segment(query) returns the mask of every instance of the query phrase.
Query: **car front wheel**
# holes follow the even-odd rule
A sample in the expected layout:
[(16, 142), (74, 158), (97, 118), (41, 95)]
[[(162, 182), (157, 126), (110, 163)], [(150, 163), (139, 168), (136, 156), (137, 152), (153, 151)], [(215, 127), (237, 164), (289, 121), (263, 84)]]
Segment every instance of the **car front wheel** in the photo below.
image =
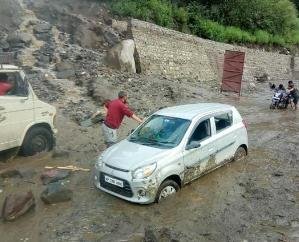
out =
[(156, 198), (156, 202), (159, 202), (165, 199), (170, 196), (174, 195), (175, 193), (179, 191), (180, 187), (179, 186), (175, 181), (171, 180), (165, 180), (160, 186), (157, 193)]
[(52, 132), (48, 129), (44, 127), (35, 127), (28, 131), (28, 132), (25, 137), (23, 144), (21, 148), (21, 153), (25, 156), (30, 156), (34, 155), (38, 153), (45, 152), (52, 150), (52, 149), (54, 145), (54, 141)]

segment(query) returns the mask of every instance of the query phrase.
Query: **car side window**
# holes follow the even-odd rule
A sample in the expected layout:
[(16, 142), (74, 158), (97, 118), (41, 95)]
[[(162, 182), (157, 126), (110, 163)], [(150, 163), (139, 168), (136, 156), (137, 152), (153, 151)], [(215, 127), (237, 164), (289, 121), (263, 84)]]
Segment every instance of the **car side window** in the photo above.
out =
[(0, 95), (3, 96), (10, 96), (27, 97), (29, 89), (27, 81), (22, 78), (18, 72), (1, 72), (0, 75)]
[(229, 113), (225, 113), (218, 115), (214, 117), (216, 129), (216, 132), (219, 132), (231, 126), (232, 126), (233, 121), (232, 114), (230, 111)]
[(203, 140), (209, 137), (211, 137), (211, 132), (210, 119), (206, 119), (208, 120), (205, 120), (200, 123), (199, 124), (194, 131), (189, 141), (189, 143), (194, 142), (192, 141), (198, 142)]

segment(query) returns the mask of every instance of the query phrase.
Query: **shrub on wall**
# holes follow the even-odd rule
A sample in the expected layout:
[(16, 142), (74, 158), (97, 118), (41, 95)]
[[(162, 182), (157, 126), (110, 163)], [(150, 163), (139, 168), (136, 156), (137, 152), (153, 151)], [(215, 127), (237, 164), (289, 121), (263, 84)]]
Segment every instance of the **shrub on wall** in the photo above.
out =
[(162, 26), (176, 29), (180, 31), (194, 34), (202, 37), (221, 42), (236, 43), (246, 44), (247, 43), (286, 46), (299, 44), (299, 22), (297, 16), (297, 11), (294, 4), (288, 0), (196, 0), (128, 0), (124, 1), (120, 0), (111, 0), (107, 2), (114, 13), (123, 16), (128, 16), (155, 23)]

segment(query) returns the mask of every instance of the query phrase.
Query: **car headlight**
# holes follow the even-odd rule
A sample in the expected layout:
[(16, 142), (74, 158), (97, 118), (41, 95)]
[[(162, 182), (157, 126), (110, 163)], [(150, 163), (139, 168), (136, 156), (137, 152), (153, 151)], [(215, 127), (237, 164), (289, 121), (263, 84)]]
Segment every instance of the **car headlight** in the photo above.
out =
[(132, 175), (134, 179), (142, 179), (148, 177), (153, 174), (153, 173), (155, 170), (157, 166), (157, 163), (152, 163), (154, 164), (149, 165), (139, 168), (138, 168), (134, 171), (133, 171)]
[(99, 157), (95, 164), (95, 168), (98, 170), (100, 170), (103, 166), (104, 165), (103, 158), (104, 157), (100, 156)]

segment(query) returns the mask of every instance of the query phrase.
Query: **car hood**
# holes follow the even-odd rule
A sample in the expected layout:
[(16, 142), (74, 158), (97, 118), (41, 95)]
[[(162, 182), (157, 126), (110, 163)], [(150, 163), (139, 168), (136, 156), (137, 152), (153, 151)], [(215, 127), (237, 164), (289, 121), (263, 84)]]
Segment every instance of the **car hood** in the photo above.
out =
[(174, 149), (162, 149), (154, 147), (148, 146), (143, 145), (131, 142), (124, 140), (114, 145), (104, 152), (103, 157), (103, 161), (107, 164), (114, 167), (118, 168), (132, 171), (139, 167), (140, 167), (156, 162), (161, 159), (167, 157), (174, 152)]

